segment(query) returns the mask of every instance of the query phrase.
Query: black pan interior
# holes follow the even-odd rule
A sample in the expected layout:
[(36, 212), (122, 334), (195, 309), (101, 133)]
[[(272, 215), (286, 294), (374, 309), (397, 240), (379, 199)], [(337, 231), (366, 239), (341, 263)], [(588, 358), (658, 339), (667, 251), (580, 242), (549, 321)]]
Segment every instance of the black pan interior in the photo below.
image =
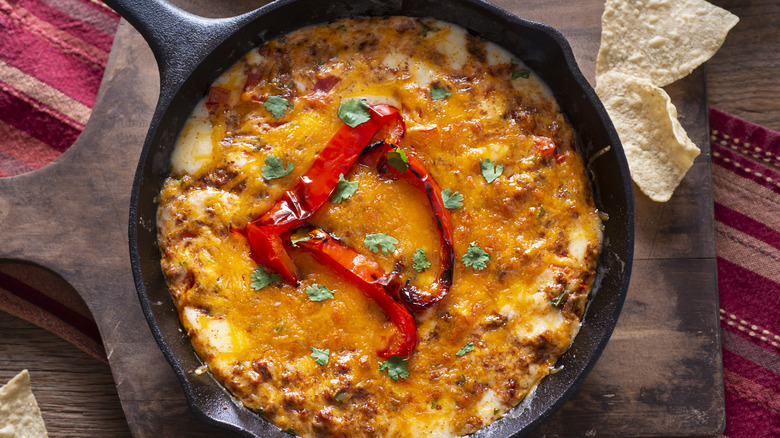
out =
[(156, 198), (168, 173), (171, 152), (177, 135), (194, 105), (204, 96), (213, 80), (251, 49), (271, 39), (305, 26), (324, 23), (351, 16), (402, 15), (420, 17), (432, 17), (457, 24), (474, 34), (503, 46), (534, 69), (548, 84), (578, 134), (580, 152), (586, 164), (606, 146), (612, 147), (589, 164), (597, 207), (610, 216), (605, 228), (604, 247), (592, 299), (580, 332), (569, 351), (560, 358), (561, 371), (544, 379), (532, 399), (515, 408), (510, 414), (474, 435), (482, 437), (523, 436), (551, 415), (578, 388), (604, 348), (617, 320), (627, 290), (633, 254), (633, 194), (627, 166), (618, 138), (602, 106), (576, 66), (569, 46), (560, 34), (547, 26), (526, 22), (488, 4), (474, 0), (455, 0), (444, 3), (432, 0), (386, 1), (382, 0), (285, 0), (270, 5), (247, 15), (246, 24), (205, 57), (178, 89), (167, 90), (172, 97), (167, 105), (164, 98), (153, 120), (141, 158), (133, 190), (129, 231), (133, 271), (141, 304), (160, 347), (181, 380), (189, 403), (196, 415), (204, 421), (249, 436), (290, 436), (241, 406), (208, 374), (186, 373), (201, 365), (180, 325), (160, 267), (160, 255), (156, 238)]

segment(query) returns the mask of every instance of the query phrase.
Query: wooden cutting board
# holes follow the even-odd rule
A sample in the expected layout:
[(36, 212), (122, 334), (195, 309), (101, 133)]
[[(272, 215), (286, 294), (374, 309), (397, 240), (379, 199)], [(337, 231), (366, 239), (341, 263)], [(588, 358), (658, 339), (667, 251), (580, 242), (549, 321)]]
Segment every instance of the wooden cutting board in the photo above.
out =
[[(233, 436), (198, 422), (188, 409), (180, 386), (150, 333), (135, 293), (128, 254), (127, 223), (131, 187), (135, 168), (156, 101), (159, 84), (155, 61), (145, 42), (127, 23), (121, 22), (98, 98), (87, 127), (74, 146), (57, 161), (35, 172), (0, 181), (0, 258), (30, 261), (56, 271), (79, 292), (92, 311), (100, 329), (125, 414), (135, 437), (206, 437)], [(725, 423), (723, 376), (721, 365), (711, 171), (703, 68), (667, 88), (678, 110), (681, 122), (702, 152), (670, 202), (654, 203), (636, 190), (636, 238), (633, 274), (625, 307), (611, 340), (597, 365), (576, 395), (533, 435), (538, 436), (600, 436), (707, 435), (720, 433)], [(522, 17), (554, 26), (568, 38), (584, 75), (593, 84), (600, 34), (601, 0), (493, 0), (496, 4)], [(205, 0), (181, 0), (173, 2), (203, 16), (228, 16), (251, 9), (250, 1), (212, 2)]]

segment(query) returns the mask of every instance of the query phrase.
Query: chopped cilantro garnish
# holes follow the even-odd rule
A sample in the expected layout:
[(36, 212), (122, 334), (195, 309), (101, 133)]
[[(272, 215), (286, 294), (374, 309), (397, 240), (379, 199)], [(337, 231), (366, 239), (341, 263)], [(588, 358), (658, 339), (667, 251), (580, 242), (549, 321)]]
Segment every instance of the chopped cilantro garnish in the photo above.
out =
[(366, 235), (364, 242), (365, 246), (371, 251), (378, 254), (380, 248), (384, 255), (390, 252), (394, 252), (396, 248), (394, 244), (398, 244), (398, 240), (386, 234), (379, 233), (377, 234), (372, 234)]
[(488, 253), (481, 249), (476, 243), (473, 242), (469, 244), (467, 252), (462, 257), (462, 261), (464, 265), (469, 266), (477, 270), (483, 270), (486, 266), (491, 257)]
[(437, 27), (432, 27), (428, 25), (425, 23), (421, 23), (422, 25), (422, 34), (423, 38), (427, 37), (428, 32), (434, 31), (438, 31), (441, 29)]
[(345, 25), (341, 25), (337, 27), (337, 29), (342, 31), (345, 32), (347, 31), (347, 29)]
[(453, 94), (452, 93), (443, 88), (440, 87), (436, 85), (433, 85), (430, 90), (431, 99), (433, 100), (437, 100), (444, 99), (449, 97)]
[(530, 70), (523, 68), (522, 68), (515, 70), (512, 74), (511, 79), (514, 80), (520, 78), (529, 78), (530, 74)]
[(545, 214), (545, 210), (543, 206), (540, 205), (538, 209), (537, 215), (537, 219), (541, 219), (544, 215)]
[(334, 294), (327, 286), (323, 285), (316, 284), (307, 288), (306, 291), (308, 298), (312, 301), (322, 301), (334, 298)]
[(496, 165), (496, 163), (492, 161), (488, 158), (484, 160), (480, 160), (482, 174), (485, 179), (487, 183), (491, 183), (501, 175), (503, 171), (503, 165)]
[(436, 399), (435, 399), (431, 401), (431, 408), (434, 409), (438, 410), (442, 408), (441, 407)]
[(250, 278), (251, 282), (250, 284), (253, 289), (259, 290), (269, 285), (274, 284), (278, 284), (281, 282), (281, 278), (278, 275), (269, 273), (264, 269), (260, 266), (256, 266)]
[(265, 412), (263, 407), (258, 407), (254, 408), (250, 407), (249, 409), (253, 412), (259, 415), (263, 415), (264, 413)]
[(420, 247), (418, 247), (414, 254), (412, 258), (413, 262), (413, 269), (418, 272), (422, 272), (423, 271), (431, 266), (431, 262), (427, 259), (425, 251)]
[(286, 171), (281, 158), (278, 158), (273, 155), (267, 156), (261, 169), (263, 179), (270, 180), (283, 177), (291, 173), (294, 167), (293, 163), (288, 163)]
[(321, 366), (326, 366), (328, 363), (330, 353), (329, 349), (321, 350), (314, 347), (309, 347), (312, 352), (310, 356), (314, 359), (315, 363), (319, 364)]
[(289, 237), (293, 247), (298, 247), (298, 243), (303, 241), (307, 241), (311, 239), (309, 235), (309, 231), (304, 228), (298, 230)]
[(557, 297), (553, 300), (552, 299), (551, 304), (555, 307), (559, 307), (563, 301), (563, 300), (567, 293), (567, 289), (564, 287)]
[(340, 106), (338, 112), (338, 117), (349, 126), (353, 128), (363, 123), (367, 122), (370, 118), (369, 105), (364, 100), (356, 99), (348, 99), (350, 100), (343, 101)]
[(339, 402), (342, 403), (347, 400), (348, 396), (346, 392), (340, 391), (342, 392), (337, 393), (334, 398)]
[(473, 342), (470, 341), (461, 348), (456, 354), (456, 356), (461, 357), (470, 352), (474, 350)]
[(399, 377), (403, 379), (407, 379), (410, 373), (408, 365), (408, 362), (401, 357), (394, 355), (379, 365), (380, 374), (386, 370), (387, 370), (389, 376), (393, 381), (397, 381)]
[(284, 98), (280, 96), (269, 96), (263, 105), (266, 110), (270, 112), (275, 119), (280, 119), (288, 108), (290, 103)]
[(444, 207), (448, 209), (458, 209), (462, 207), (464, 196), (458, 192), (452, 193), (450, 188), (442, 190), (442, 199)]
[(399, 148), (395, 150), (388, 151), (386, 155), (388, 164), (397, 170), (402, 173), (408, 170), (408, 157), (406, 152)]
[(343, 174), (340, 174), (338, 183), (330, 199), (332, 203), (337, 204), (347, 199), (353, 195), (356, 191), (359, 185), (358, 181), (351, 182), (346, 180)]

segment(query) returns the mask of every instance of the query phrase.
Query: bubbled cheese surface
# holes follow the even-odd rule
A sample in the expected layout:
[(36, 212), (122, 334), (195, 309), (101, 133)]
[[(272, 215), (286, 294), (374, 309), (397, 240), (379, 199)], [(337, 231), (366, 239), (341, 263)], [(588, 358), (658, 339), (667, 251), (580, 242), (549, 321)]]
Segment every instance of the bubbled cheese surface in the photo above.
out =
[[(179, 137), (172, 159), (172, 172), (159, 197), (158, 227), (163, 269), (183, 325), (212, 374), (243, 403), (283, 429), (307, 436), (461, 436), (494, 422), (523, 399), (552, 368), (576, 335), (595, 273), (602, 230), (570, 127), (544, 84), (531, 72), (529, 78), (511, 76), (525, 67), (504, 50), (467, 34), (463, 29), (437, 21), (396, 17), (346, 20), (294, 32), (252, 51), (213, 84), (230, 92), (224, 103), (207, 106), (205, 98), (195, 109)], [(395, 329), (377, 305), (356, 288), (300, 250), (290, 251), (301, 276), (300, 286), (272, 285), (256, 291), (249, 283), (254, 267), (247, 242), (229, 229), (243, 227), (269, 209), (298, 180), (342, 123), (336, 115), (341, 102), (352, 97), (399, 107), (408, 131), (400, 146), (419, 159), (441, 187), (464, 195), (463, 207), (451, 210), (454, 232), (454, 281), (449, 295), (426, 311), (415, 313), (420, 343), (408, 361), (410, 377), (394, 381), (378, 369), (383, 360), (375, 354), (393, 337)], [(406, 180), (381, 177), (370, 163), (359, 161), (345, 178), (360, 183), (355, 195), (338, 204), (327, 203), (310, 221), (390, 271), (395, 270), (422, 290), (434, 280), (440, 261), (438, 231), (424, 191)], [(385, 233), (399, 240), (394, 253), (372, 253), (363, 245), (366, 234)], [(295, 166), (290, 175), (267, 181), (262, 178), (262, 167), (269, 154)], [(465, 266), (461, 259), (473, 241), (491, 256), (484, 271)], [(268, 96), (282, 96), (291, 106), (276, 120), (262, 105)], [(480, 162), (487, 158), (504, 166), (501, 176), (489, 184), (481, 173)], [(423, 247), (434, 267), (419, 274), (411, 267), (415, 249)], [(305, 289), (316, 284), (328, 286), (335, 298), (319, 302), (309, 300)], [(535, 136), (550, 139), (557, 147), (555, 156), (543, 158), (534, 144)], [(330, 351), (328, 364), (320, 367), (312, 358), (310, 347)], [(340, 79), (331, 90), (315, 92), (316, 81), (333, 76)], [(433, 85), (453, 93), (450, 97), (433, 101), (430, 92)], [(456, 353), (469, 342), (475, 349), (458, 357)]]

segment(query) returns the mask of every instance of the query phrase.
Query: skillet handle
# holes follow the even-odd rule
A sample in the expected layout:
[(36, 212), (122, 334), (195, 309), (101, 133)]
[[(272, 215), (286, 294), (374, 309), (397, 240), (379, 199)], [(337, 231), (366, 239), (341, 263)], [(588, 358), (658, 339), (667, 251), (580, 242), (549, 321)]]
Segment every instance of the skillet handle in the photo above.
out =
[(217, 19), (200, 17), (178, 8), (165, 0), (102, 0), (129, 22), (146, 40), (153, 52), (157, 62), (160, 75), (161, 101), (172, 95), (200, 62), (208, 54), (245, 22), (248, 14), (236, 17)]

